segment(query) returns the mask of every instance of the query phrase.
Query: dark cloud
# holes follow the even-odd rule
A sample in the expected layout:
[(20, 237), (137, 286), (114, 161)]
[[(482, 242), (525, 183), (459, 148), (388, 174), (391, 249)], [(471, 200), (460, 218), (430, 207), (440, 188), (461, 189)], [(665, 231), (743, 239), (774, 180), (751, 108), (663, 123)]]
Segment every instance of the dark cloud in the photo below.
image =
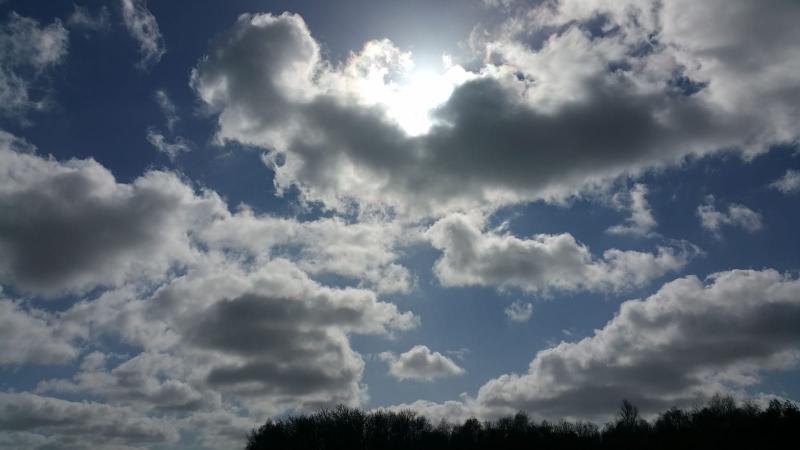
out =
[[(91, 402), (73, 402), (26, 393), (0, 393), (0, 434), (29, 434), (29, 438), (34, 444), (31, 448), (53, 448), (74, 449), (97, 448), (118, 448), (124, 446), (137, 446), (157, 444), (175, 444), (179, 438), (177, 429), (171, 421), (146, 417), (129, 408), (112, 406)], [(39, 439), (31, 439), (31, 435)]]
[[(646, 168), (679, 162), (684, 156), (735, 148), (754, 154), (797, 137), (784, 116), (798, 117), (800, 111), (783, 96), (770, 95), (768, 113), (748, 103), (748, 98), (724, 96), (736, 81), (734, 72), (702, 71), (690, 75), (709, 84), (694, 94), (676, 95), (670, 85), (676, 72), (689, 71), (688, 63), (712, 58), (733, 70), (741, 63), (704, 52), (693, 42), (676, 48), (667, 41), (686, 42), (673, 32), (672, 23), (658, 25), (647, 35), (635, 24), (620, 18), (619, 31), (602, 36), (590, 36), (577, 25), (568, 23), (539, 49), (528, 48), (517, 34), (500, 32), (484, 45), (494, 60), (454, 90), (450, 98), (434, 112), (435, 125), (424, 135), (408, 136), (381, 105), (366, 105), (354, 99), (347, 86), (359, 80), (349, 68), (372, 55), (356, 53), (341, 67), (320, 59), (318, 47), (300, 16), (242, 15), (232, 29), (217, 40), (193, 73), (192, 85), (202, 99), (220, 113), (218, 137), (264, 146), (273, 151), (279, 188), (295, 184), (309, 197), (335, 206), (348, 199), (393, 206), (406, 211), (428, 212), (455, 207), (561, 197), (624, 174), (637, 174)], [(749, 70), (765, 74), (786, 62), (760, 55), (761, 66)], [(633, 51), (649, 34), (665, 39), (643, 55)], [(797, 78), (771, 78), (772, 89), (797, 89)], [(534, 30), (547, 16), (531, 14), (522, 24)], [(644, 7), (630, 11), (645, 15), (651, 10)], [(751, 20), (732, 13), (730, 21)], [(665, 9), (664, 18), (672, 20), (671, 9)], [(378, 68), (391, 72), (390, 61)], [(749, 49), (757, 53), (765, 41)]]
[[(351, 347), (348, 336), (355, 334), (384, 335), (414, 328), (420, 322), (411, 312), (401, 313), (395, 305), (381, 301), (371, 291), (353, 288), (335, 289), (319, 285), (289, 261), (280, 259), (266, 262), (249, 271), (234, 263), (225, 263), (212, 258), (158, 290), (151, 298), (128, 292), (109, 293), (96, 300), (81, 302), (64, 313), (62, 320), (77, 328), (88, 327), (101, 335), (109, 334), (144, 352), (112, 369), (90, 366), (70, 380), (51, 380), (38, 386), (42, 392), (83, 392), (101, 396), (112, 401), (127, 401), (162, 409), (212, 409), (218, 405), (220, 394), (224, 403), (235, 399), (261, 411), (276, 414), (288, 408), (308, 408), (339, 403), (360, 404), (365, 393), (361, 381), (364, 361)], [(161, 397), (172, 391), (174, 402)]]
[(172, 173), (150, 172), (130, 184), (118, 183), (110, 172), (93, 160), (73, 160), (62, 163), (14, 151), (6, 147), (0, 150), (0, 208), (16, 213), (0, 216), (0, 281), (37, 294), (52, 295), (67, 291), (80, 291), (100, 285), (116, 285), (131, 278), (152, 274), (161, 278), (172, 263), (188, 260), (191, 255), (188, 235), (195, 213), (212, 215), (224, 208), (216, 196), (197, 197), (192, 190)]
[(190, 379), (181, 363), (168, 353), (144, 352), (124, 361), (110, 370), (106, 369), (109, 357), (101, 352), (92, 352), (85, 356), (78, 372), (70, 380), (62, 379), (44, 380), (37, 383), (36, 393), (86, 394), (101, 397), (107, 402), (118, 405), (132, 405), (161, 412), (168, 411), (179, 412), (205, 410), (219, 408), (221, 401), (219, 394), (213, 391), (198, 389), (185, 380)]

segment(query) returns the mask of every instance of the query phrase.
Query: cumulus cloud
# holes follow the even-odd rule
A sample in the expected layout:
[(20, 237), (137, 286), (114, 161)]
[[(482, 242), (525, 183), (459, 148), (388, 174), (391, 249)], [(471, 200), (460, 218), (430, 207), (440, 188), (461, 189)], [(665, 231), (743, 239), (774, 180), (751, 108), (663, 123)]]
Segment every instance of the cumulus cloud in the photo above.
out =
[(484, 218), (476, 215), (453, 214), (436, 222), (426, 233), (433, 246), (443, 252), (442, 257), (435, 263), (434, 272), (443, 286), (494, 286), (502, 288), (514, 287), (530, 292), (573, 291), (620, 291), (643, 285), (668, 273), (682, 269), (700, 250), (685, 242), (677, 247), (659, 247), (655, 254), (636, 251), (606, 250), (600, 258), (593, 255), (588, 247), (580, 243), (569, 233), (554, 235), (540, 234), (526, 240), (495, 230), (485, 230)]
[[(386, 41), (372, 41), (342, 64), (324, 60), (303, 19), (296, 15), (242, 15), (229, 32), (217, 39), (193, 71), (192, 84), (200, 99), (218, 114), (218, 138), (258, 145), (270, 150), (279, 189), (297, 186), (305, 197), (336, 207), (349, 204), (347, 200), (393, 206), (395, 210), (429, 214), (472, 205), (502, 204), (541, 198), (560, 198), (624, 174), (636, 174), (645, 168), (675, 163), (687, 155), (737, 148), (749, 156), (765, 151), (773, 144), (797, 140), (796, 123), (800, 115), (796, 45), (798, 5), (793, 2), (776, 2), (766, 9), (748, 2), (720, 5), (676, 1), (666, 2), (635, 0), (612, 4), (547, 2), (472, 41), (477, 53), (485, 56), (483, 65), (471, 72), (458, 65), (459, 79), (451, 85), (452, 94), (433, 111), (429, 130), (418, 135), (408, 134), (387, 104), (355, 98), (347, 86), (378, 79), (377, 91), (403, 83), (398, 77), (407, 70), (408, 58)], [(592, 33), (587, 24), (602, 19), (604, 33)], [(549, 36), (532, 46), (529, 37), (543, 33)], [(741, 28), (759, 39), (744, 38)]]
[[(209, 428), (200, 441), (217, 444), (234, 441), (233, 435), (254, 426), (242, 415), (264, 416), (343, 403), (354, 406), (364, 404), (363, 359), (350, 345), (351, 335), (390, 336), (417, 327), (420, 318), (380, 299), (375, 291), (396, 292), (410, 288), (409, 271), (395, 262), (403, 233), (400, 225), (378, 222), (349, 223), (334, 217), (305, 222), (255, 214), (245, 204), (233, 213), (215, 192), (195, 189), (172, 172), (150, 171), (128, 183), (119, 183), (109, 171), (93, 160), (59, 161), (39, 156), (32, 145), (5, 132), (0, 138), (0, 206), (16, 213), (0, 217), (0, 281), (17, 289), (45, 296), (62, 296), (75, 292), (93, 292), (58, 313), (39, 311), (20, 301), (0, 301), (0, 339), (9, 350), (0, 359), (0, 364), (66, 363), (85, 353), (79, 369), (69, 377), (39, 381), (36, 394), (82, 396), (103, 400), (111, 408), (133, 408), (147, 418), (189, 416), (177, 426), (193, 427), (205, 419)], [(13, 430), (12, 442), (44, 443), (60, 439), (59, 431), (42, 424)], [(347, 278), (349, 287), (331, 288), (312, 280), (308, 274), (335, 274)], [(125, 345), (130, 354), (118, 355), (98, 351), (98, 344), (107, 338)]]
[(140, 447), (158, 444), (176, 444), (180, 436), (173, 422), (161, 418), (148, 418), (128, 407), (118, 407), (92, 402), (74, 402), (26, 393), (16, 393), (0, 392), (0, 437), (4, 436), (16, 444), (27, 441), (33, 449), (57, 448), (72, 449), (91, 448), (104, 449)]
[(57, 364), (69, 362), (78, 357), (79, 349), (59, 328), (56, 315), (39, 310), (25, 309), (21, 302), (0, 297), (0, 347), (4, 348), (0, 355), (0, 365), (9, 364)]
[(334, 274), (353, 279), (359, 279), (362, 284), (373, 288), (380, 292), (407, 292), (413, 285), (413, 277), (406, 268), (395, 262), (401, 255), (399, 248), (404, 242), (404, 234), (409, 231), (396, 223), (377, 220), (349, 223), (339, 218), (322, 218), (313, 221), (301, 222), (290, 219), (255, 214), (249, 208), (243, 207), (237, 212), (213, 223), (199, 235), (205, 243), (215, 249), (232, 249), (262, 261), (277, 256), (293, 260), (305, 271), (312, 274)]
[(477, 408), (473, 399), (463, 393), (458, 400), (453, 400), (442, 402), (435, 402), (424, 400), (419, 400), (409, 403), (405, 403), (389, 406), (384, 409), (398, 412), (411, 410), (426, 417), (433, 423), (438, 423), (443, 420), (455, 423), (462, 423), (468, 419), (476, 416), (476, 412)]
[[(607, 233), (619, 235), (629, 235), (639, 237), (645, 237), (653, 235), (653, 229), (657, 226), (657, 222), (653, 216), (649, 203), (646, 198), (648, 191), (647, 186), (638, 182), (628, 193), (626, 197), (619, 206), (630, 210), (631, 216), (627, 218), (623, 224), (615, 225), (607, 229)], [(615, 198), (616, 203), (621, 201)]]
[(443, 414), (452, 411), (458, 418), (468, 414), (489, 418), (525, 410), (540, 418), (572, 418), (608, 420), (621, 398), (628, 398), (647, 413), (661, 411), (672, 406), (686, 407), (709, 398), (716, 393), (741, 393), (743, 389), (758, 383), (762, 372), (794, 366), (800, 357), (797, 350), (800, 337), (796, 324), (800, 317), (800, 280), (772, 270), (734, 270), (713, 274), (703, 281), (693, 276), (678, 279), (664, 285), (658, 292), (643, 300), (630, 300), (622, 304), (617, 315), (593, 335), (576, 342), (566, 342), (538, 352), (525, 374), (506, 374), (491, 380), (480, 388), (476, 397), (468, 397), (442, 404), (427, 402), (405, 405)]
[(42, 110), (48, 106), (49, 98), (47, 94), (33, 95), (33, 87), (40, 87), (40, 80), (64, 60), (67, 53), (68, 33), (58, 19), (49, 25), (43, 26), (37, 20), (10, 12), (0, 27), (0, 115), (25, 119), (23, 115), (32, 110)]
[(324, 218), (302, 222), (293, 219), (254, 214), (245, 204), (233, 213), (216, 193), (206, 190), (199, 192), (172, 172), (150, 171), (128, 183), (119, 183), (110, 172), (94, 160), (71, 160), (62, 162), (38, 156), (33, 146), (5, 132), (0, 133), (0, 205), (17, 213), (0, 217), (0, 282), (37, 294), (52, 296), (66, 292), (84, 291), (100, 286), (119, 286), (128, 281), (163, 279), (171, 268), (187, 267), (202, 259), (203, 249), (234, 255), (258, 264), (279, 256), (293, 261), (305, 272), (317, 275), (335, 274), (381, 292), (406, 292), (413, 286), (414, 278), (406, 268), (397, 263), (409, 229), (381, 219), (351, 223), (339, 218)]
[(706, 203), (697, 207), (697, 214), (701, 222), (702, 227), (719, 237), (722, 228), (726, 226), (731, 227), (741, 228), (748, 232), (753, 233), (763, 228), (763, 223), (761, 214), (743, 205), (733, 203), (728, 206), (727, 212), (717, 210), (714, 204), (714, 197), (710, 195), (706, 199)]
[(463, 375), (466, 371), (457, 365), (454, 361), (438, 352), (434, 352), (424, 345), (416, 345), (406, 352), (396, 355), (390, 352), (382, 352), (379, 357), (389, 365), (389, 374), (399, 380), (408, 380), (430, 382), (443, 378)]
[(519, 323), (523, 323), (529, 321), (532, 316), (533, 311), (533, 307), (531, 303), (523, 303), (519, 301), (514, 301), (513, 303), (504, 309), (504, 313), (511, 322)]
[(78, 372), (70, 380), (62, 379), (44, 380), (37, 383), (36, 393), (82, 394), (103, 398), (106, 402), (162, 411), (176, 411), (180, 412), (215, 409), (221, 407), (221, 396), (217, 392), (210, 390), (200, 390), (184, 380), (188, 378), (187, 367), (183, 367), (173, 356), (166, 353), (144, 352), (124, 361), (111, 369), (107, 368), (108, 356), (99, 352), (92, 352), (85, 356)]
[(208, 192), (198, 195), (175, 175), (167, 172), (151, 171), (128, 184), (117, 182), (109, 171), (93, 160), (72, 160), (61, 162), (18, 151), (7, 145), (0, 147), (0, 204), (3, 209), (16, 213), (0, 217), (0, 282), (37, 294), (53, 295), (66, 291), (82, 291), (98, 286), (114, 286), (136, 277), (163, 276), (172, 265), (190, 260), (193, 252), (189, 236), (192, 226), (224, 212), (225, 206), (216, 194)]
[(77, 328), (87, 328), (98, 334), (115, 336), (144, 353), (108, 371), (105, 364), (91, 364), (72, 380), (51, 380), (39, 386), (42, 392), (87, 392), (113, 399), (134, 400), (163, 408), (180, 409), (208, 409), (216, 400), (215, 392), (227, 399), (235, 399), (264, 414), (277, 414), (288, 409), (311, 408), (339, 403), (359, 405), (367, 392), (361, 382), (364, 363), (362, 357), (350, 347), (349, 335), (388, 335), (416, 327), (420, 320), (409, 312), (401, 313), (394, 304), (383, 302), (371, 291), (353, 288), (329, 288), (316, 283), (288, 260), (275, 259), (249, 271), (238, 264), (213, 261), (178, 278), (149, 296), (137, 296), (130, 292), (110, 292), (95, 300), (80, 302), (65, 312), (62, 320)]
[(37, 147), (26, 140), (0, 129), (0, 150), (5, 149), (13, 152), (22, 153), (27, 153), (31, 154), (36, 153)]
[(771, 187), (780, 191), (784, 194), (788, 195), (800, 192), (800, 171), (788, 169), (782, 177), (770, 184)]
[(121, 0), (122, 12), (125, 25), (130, 34), (139, 44), (139, 51), (142, 58), (138, 63), (138, 67), (147, 70), (159, 62), (161, 58), (166, 52), (163, 36), (161, 35), (158, 24), (155, 17), (147, 8), (145, 0)]

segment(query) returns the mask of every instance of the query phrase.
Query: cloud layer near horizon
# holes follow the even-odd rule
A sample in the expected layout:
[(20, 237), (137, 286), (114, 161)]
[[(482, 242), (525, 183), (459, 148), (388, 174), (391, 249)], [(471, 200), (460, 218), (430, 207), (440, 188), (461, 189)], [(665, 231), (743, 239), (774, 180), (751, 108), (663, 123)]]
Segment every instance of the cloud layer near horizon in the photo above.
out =
[(690, 275), (667, 283), (649, 298), (624, 302), (615, 317), (591, 336), (575, 342), (564, 342), (536, 353), (526, 373), (502, 375), (485, 383), (475, 396), (442, 403), (423, 401), (395, 406), (399, 409), (410, 408), (434, 418), (444, 417), (458, 420), (473, 415), (484, 418), (493, 418), (523, 410), (543, 419), (577, 418), (604, 421), (614, 412), (608, 406), (626, 397), (648, 413), (654, 413), (674, 406), (685, 407), (719, 393), (739, 394), (743, 388), (756, 385), (763, 371), (789, 367), (797, 364), (800, 335), (795, 325), (800, 317), (800, 280), (771, 270), (735, 270), (711, 275), (704, 281)]

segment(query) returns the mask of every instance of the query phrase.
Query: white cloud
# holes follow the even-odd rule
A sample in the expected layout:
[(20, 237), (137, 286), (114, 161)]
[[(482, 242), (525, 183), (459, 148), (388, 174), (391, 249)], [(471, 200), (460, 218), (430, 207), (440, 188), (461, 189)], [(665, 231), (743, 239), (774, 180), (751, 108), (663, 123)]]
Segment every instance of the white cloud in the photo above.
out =
[(189, 143), (179, 136), (178, 136), (174, 142), (170, 143), (164, 135), (151, 128), (147, 130), (147, 141), (159, 151), (167, 155), (170, 160), (174, 160), (182, 153), (192, 151)]
[(382, 360), (388, 363), (390, 375), (399, 380), (408, 380), (430, 382), (443, 378), (463, 375), (466, 371), (457, 365), (454, 361), (438, 352), (432, 352), (426, 345), (416, 345), (406, 352), (396, 355), (390, 352), (384, 352), (379, 355)]
[(110, 15), (108, 9), (105, 5), (99, 8), (96, 15), (94, 15), (89, 11), (88, 7), (76, 4), (73, 4), (73, 11), (68, 17), (66, 21), (67, 25), (71, 27), (95, 31), (102, 30), (107, 30), (110, 26)]
[(50, 100), (46, 95), (33, 98), (32, 87), (38, 86), (41, 77), (64, 60), (67, 53), (68, 37), (67, 31), (58, 19), (49, 25), (43, 26), (36, 20), (11, 12), (0, 27), (0, 115), (23, 119), (27, 111), (46, 109)]
[(174, 126), (180, 119), (177, 112), (177, 108), (170, 98), (166, 90), (160, 89), (155, 91), (154, 98), (162, 112), (166, 120), (168, 131), (173, 132), (174, 130)]
[(533, 307), (531, 303), (523, 303), (517, 300), (503, 310), (510, 321), (517, 323), (523, 323), (529, 321), (532, 316), (533, 311)]
[[(295, 15), (242, 15), (227, 34), (216, 40), (193, 72), (192, 85), (202, 101), (219, 114), (217, 137), (269, 148), (279, 190), (297, 186), (304, 197), (337, 208), (353, 204), (389, 206), (402, 213), (438, 215), (464, 207), (498, 205), (536, 199), (558, 199), (622, 175), (635, 175), (648, 168), (678, 163), (686, 156), (737, 148), (748, 157), (766, 151), (772, 144), (796, 141), (799, 115), (798, 48), (790, 43), (800, 37), (794, 24), (800, 10), (794, 2), (777, 3), (774, 8), (760, 8), (744, 2), (713, 6), (674, 1), (656, 9), (657, 2), (641, 0), (613, 4), (548, 2), (473, 40), (477, 57), (485, 56), (483, 65), (470, 72), (454, 63), (448, 70), (456, 74), (452, 92), (431, 114), (432, 127), (413, 137), (399, 125), (392, 101), (365, 102), (349, 88), (356, 85), (372, 86), (382, 100), (401, 90), (403, 75), (411, 65), (410, 56), (385, 41), (372, 42), (342, 64), (324, 60), (303, 19)], [(584, 25), (604, 13), (606, 34), (591, 36)], [(547, 30), (553, 33), (533, 47), (530, 37)], [(430, 97), (416, 93), (412, 102), (423, 102)], [(738, 29), (750, 30), (745, 39)], [(757, 79), (756, 89), (745, 89)]]
[(771, 187), (780, 191), (784, 194), (788, 195), (800, 192), (800, 171), (788, 169), (782, 177), (770, 184)]
[(261, 260), (279, 256), (293, 260), (304, 270), (312, 274), (335, 274), (354, 279), (360, 279), (362, 284), (375, 288), (378, 292), (408, 292), (413, 284), (413, 278), (406, 268), (394, 262), (401, 256), (398, 248), (403, 242), (403, 236), (410, 231), (395, 223), (378, 220), (348, 223), (339, 218), (322, 218), (314, 221), (300, 222), (294, 220), (254, 214), (251, 210), (245, 207), (221, 220), (216, 221), (200, 234), (201, 239), (213, 248), (224, 249), (233, 249)]
[(56, 315), (39, 310), (25, 310), (21, 302), (0, 297), (0, 346), (3, 350), (0, 354), (0, 365), (17, 364), (57, 364), (70, 362), (78, 356), (79, 350), (59, 328)]
[(733, 203), (728, 206), (727, 213), (717, 210), (714, 204), (714, 197), (710, 195), (706, 199), (706, 203), (697, 207), (697, 214), (700, 219), (702, 227), (719, 237), (721, 230), (724, 226), (735, 227), (741, 228), (748, 232), (753, 233), (763, 228), (763, 223), (761, 214), (743, 205)]
[(673, 406), (686, 407), (706, 400), (716, 393), (744, 394), (743, 389), (758, 384), (762, 372), (795, 366), (800, 359), (797, 349), (800, 337), (796, 324), (800, 317), (800, 280), (769, 270), (735, 270), (712, 275), (704, 282), (691, 275), (667, 283), (655, 294), (643, 300), (630, 300), (622, 304), (617, 315), (591, 336), (576, 342), (564, 342), (537, 353), (526, 373), (501, 375), (484, 384), (475, 396), (440, 404), (425, 401), (407, 405), (425, 412), (492, 418), (525, 410), (539, 418), (553, 419), (570, 418), (609, 420), (622, 397), (632, 401), (646, 413), (654, 413)]
[(452, 400), (439, 403), (425, 400), (419, 400), (409, 403), (404, 403), (390, 406), (383, 409), (399, 412), (411, 410), (429, 419), (432, 423), (437, 424), (444, 420), (453, 423), (462, 423), (472, 417), (476, 417), (476, 406), (473, 399), (462, 393), (460, 400)]
[(649, 203), (646, 198), (648, 191), (646, 185), (638, 183), (628, 192), (624, 207), (630, 210), (631, 214), (629, 218), (622, 224), (611, 226), (606, 232), (619, 235), (629, 235), (639, 237), (653, 236), (653, 229), (657, 226), (657, 222), (654, 218)]
[(18, 137), (1, 129), (0, 130), (0, 150), (5, 150), (24, 154), (26, 153), (31, 154), (36, 153), (37, 147), (26, 140)]
[(0, 392), (0, 443), (4, 435), (12, 442), (19, 443), (20, 436), (31, 443), (31, 448), (40, 449), (57, 447), (64, 449), (81, 449), (86, 448), (105, 449), (136, 448), (160, 444), (176, 444), (180, 436), (173, 422), (162, 418), (148, 418), (130, 408), (111, 406), (93, 402), (74, 402), (26, 393), (14, 393)]
[(521, 239), (509, 234), (485, 229), (484, 218), (476, 215), (453, 214), (435, 223), (426, 233), (433, 246), (444, 253), (435, 264), (434, 271), (443, 286), (496, 286), (501, 288), (514, 287), (530, 292), (571, 291), (621, 291), (643, 285), (670, 272), (681, 270), (700, 250), (686, 242), (676, 248), (660, 246), (655, 254), (614, 249), (606, 250), (600, 258), (594, 256), (586, 246), (577, 242), (573, 236), (567, 233), (556, 235), (539, 234), (529, 239)]
[(131, 35), (139, 44), (139, 51), (142, 57), (138, 64), (138, 67), (147, 70), (159, 62), (161, 58), (166, 52), (163, 36), (161, 35), (157, 21), (153, 14), (147, 9), (145, 0), (121, 0), (123, 18), (126, 28)]

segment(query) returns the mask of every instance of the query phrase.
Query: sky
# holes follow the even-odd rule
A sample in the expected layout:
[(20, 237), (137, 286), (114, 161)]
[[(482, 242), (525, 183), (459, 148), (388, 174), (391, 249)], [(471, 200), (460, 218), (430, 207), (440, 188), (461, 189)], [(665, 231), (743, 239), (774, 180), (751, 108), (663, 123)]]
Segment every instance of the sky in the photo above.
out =
[(367, 409), (412, 409), (434, 420), (495, 419), (524, 409), (536, 420), (609, 420), (625, 398), (649, 417), (671, 407), (692, 408), (719, 393), (763, 405), (771, 399), (800, 400), (800, 44), (800, 3), (789, 0), (635, 0), (291, 1), (4, 1), (0, 2), (0, 449), (209, 449), (242, 447), (248, 432), (266, 420), (340, 404)]

